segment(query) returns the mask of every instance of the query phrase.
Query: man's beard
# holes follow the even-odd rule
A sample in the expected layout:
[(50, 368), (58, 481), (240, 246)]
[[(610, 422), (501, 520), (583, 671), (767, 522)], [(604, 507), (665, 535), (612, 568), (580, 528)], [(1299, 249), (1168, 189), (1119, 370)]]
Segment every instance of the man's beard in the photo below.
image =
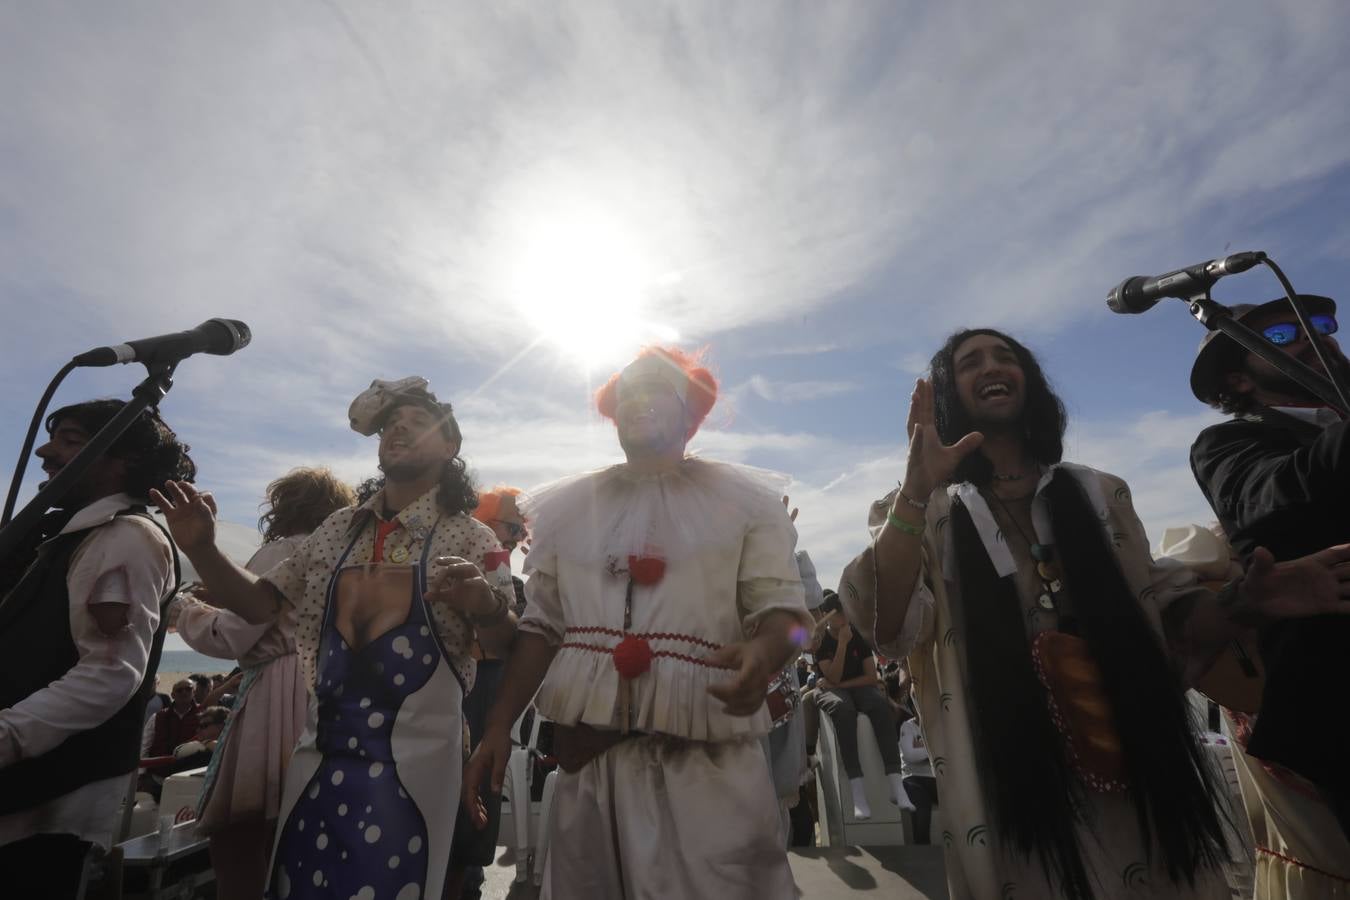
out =
[(380, 463), (380, 469), (388, 481), (397, 482), (414, 482), (439, 471), (442, 463), (395, 462), (393, 463)]
[[(1246, 367), (1246, 374), (1256, 386), (1265, 392), (1307, 403), (1320, 404), (1325, 400), (1279, 370), (1261, 370), (1249, 363)], [(1350, 380), (1350, 362), (1338, 351), (1326, 348), (1333, 372), (1343, 380)], [(1304, 360), (1298, 359), (1319, 375), (1324, 374), (1318, 359)]]

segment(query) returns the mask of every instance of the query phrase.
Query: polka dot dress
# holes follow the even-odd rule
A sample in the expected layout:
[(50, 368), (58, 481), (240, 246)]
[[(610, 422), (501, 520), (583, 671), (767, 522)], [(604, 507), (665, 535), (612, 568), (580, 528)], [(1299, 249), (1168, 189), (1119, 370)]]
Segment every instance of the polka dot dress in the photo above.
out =
[[(296, 638), (303, 678), (313, 691), (315, 687), (329, 582), (350, 543), (349, 563), (358, 564), (372, 559), (375, 537), (376, 510), (384, 504), (381, 493), (362, 505), (333, 512), (303, 543), (293, 555), (262, 576), (284, 596), (282, 619)], [(500, 546), (491, 529), (465, 514), (443, 516), (436, 503), (436, 487), (395, 516), (401, 527), (387, 538), (387, 548), (402, 547), (415, 559), (429, 549), (428, 557), (459, 556), (481, 566), (487, 554)], [(475, 634), (469, 619), (440, 603), (432, 606), (432, 622), (466, 690), (471, 689), (475, 674), (475, 663), (470, 653)]]
[(422, 814), (400, 782), (391, 744), (395, 719), (404, 700), (423, 687), (434, 673), (440, 654), (416, 588), (407, 621), (359, 649), (353, 651), (330, 622), (324, 626), (319, 649), (317, 746), (324, 758), (283, 825), (268, 897), (274, 900), (352, 900), (419, 900), (427, 871), (427, 830)]

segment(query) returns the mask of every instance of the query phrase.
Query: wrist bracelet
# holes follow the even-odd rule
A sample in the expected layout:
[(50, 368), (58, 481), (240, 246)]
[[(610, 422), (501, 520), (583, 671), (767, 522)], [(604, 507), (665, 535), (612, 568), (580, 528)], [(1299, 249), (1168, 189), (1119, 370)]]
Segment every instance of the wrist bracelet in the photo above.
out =
[(904, 533), (913, 536), (921, 536), (926, 528), (922, 525), (914, 525), (904, 521), (896, 517), (893, 512), (888, 511), (886, 517), (887, 523)]
[(490, 613), (482, 615), (476, 614), (470, 617), (475, 627), (493, 627), (500, 624), (506, 620), (510, 609), (505, 597), (500, 591), (493, 589), (492, 593), (497, 602), (497, 607)]
[(928, 502), (921, 502), (911, 498), (902, 491), (900, 488), (897, 492), (899, 498), (903, 500), (906, 504), (915, 509), (922, 510), (926, 510), (928, 506)]

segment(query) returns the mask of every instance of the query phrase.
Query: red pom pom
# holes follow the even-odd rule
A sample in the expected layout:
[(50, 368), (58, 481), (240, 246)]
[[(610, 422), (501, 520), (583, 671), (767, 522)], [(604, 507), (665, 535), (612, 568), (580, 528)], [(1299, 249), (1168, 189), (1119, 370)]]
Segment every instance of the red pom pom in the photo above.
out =
[(628, 635), (613, 649), (613, 663), (615, 668), (624, 679), (633, 679), (638, 677), (650, 669), (653, 653), (649, 643), (645, 639)]
[(642, 557), (631, 555), (628, 558), (629, 575), (633, 582), (639, 585), (648, 586), (656, 584), (663, 578), (665, 569), (665, 561), (658, 557)]

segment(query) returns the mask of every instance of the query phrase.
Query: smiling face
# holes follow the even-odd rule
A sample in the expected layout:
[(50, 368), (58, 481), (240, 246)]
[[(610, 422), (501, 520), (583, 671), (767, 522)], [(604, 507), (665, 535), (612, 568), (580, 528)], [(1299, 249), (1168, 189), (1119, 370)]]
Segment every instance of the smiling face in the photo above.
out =
[(666, 455), (683, 449), (686, 441), (687, 425), (684, 405), (668, 383), (657, 377), (640, 377), (621, 381), (615, 418), (620, 443), (629, 459)]
[(381, 469), (390, 481), (414, 481), (439, 470), (442, 465), (458, 453), (459, 445), (447, 437), (440, 417), (427, 407), (409, 404), (396, 407), (388, 415), (380, 431), (379, 460)]
[(958, 399), (977, 430), (994, 431), (1010, 428), (1020, 420), (1025, 406), (1025, 375), (1015, 352), (1000, 336), (977, 334), (958, 344), (953, 355), (953, 368)]
[[(67, 509), (85, 505), (99, 498), (121, 492), (126, 478), (126, 461), (104, 455), (94, 462), (61, 501)], [(42, 468), (49, 480), (71, 462), (90, 440), (91, 435), (73, 419), (63, 419), (55, 423), (49, 441), (35, 450), (35, 455), (42, 460)]]

